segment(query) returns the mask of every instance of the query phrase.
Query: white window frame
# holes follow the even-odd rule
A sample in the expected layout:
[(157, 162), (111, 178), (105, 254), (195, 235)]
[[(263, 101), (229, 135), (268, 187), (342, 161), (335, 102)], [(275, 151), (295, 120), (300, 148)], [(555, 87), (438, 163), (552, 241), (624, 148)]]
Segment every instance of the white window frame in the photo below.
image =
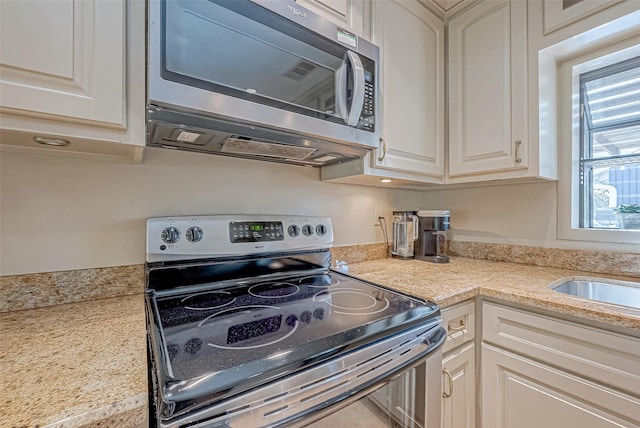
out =
[(594, 50), (579, 54), (563, 61), (558, 61), (558, 160), (559, 164), (558, 201), (558, 239), (590, 241), (607, 243), (635, 244), (640, 243), (640, 230), (580, 228), (579, 192), (580, 120), (580, 74), (632, 58), (640, 55), (640, 33), (636, 35), (609, 43)]

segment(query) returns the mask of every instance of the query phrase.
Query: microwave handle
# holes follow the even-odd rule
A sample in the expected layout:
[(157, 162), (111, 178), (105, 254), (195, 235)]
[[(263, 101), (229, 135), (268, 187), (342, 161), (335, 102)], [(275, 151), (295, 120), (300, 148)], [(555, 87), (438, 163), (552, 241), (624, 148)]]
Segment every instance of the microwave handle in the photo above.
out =
[[(345, 62), (338, 72), (337, 94), (338, 106), (338, 110), (344, 121), (350, 126), (354, 126), (358, 123), (364, 102), (365, 94), (365, 87), (364, 68), (358, 55), (351, 51), (347, 51)], [(351, 109), (347, 109), (347, 64), (347, 60), (350, 63), (353, 74), (354, 85)]]

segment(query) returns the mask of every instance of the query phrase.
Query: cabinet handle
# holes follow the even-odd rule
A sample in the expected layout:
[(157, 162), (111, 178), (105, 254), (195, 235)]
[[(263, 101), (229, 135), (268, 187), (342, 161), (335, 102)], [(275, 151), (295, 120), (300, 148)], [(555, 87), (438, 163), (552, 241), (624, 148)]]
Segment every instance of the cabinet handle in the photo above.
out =
[(443, 393), (442, 394), (443, 398), (448, 398), (452, 396), (454, 386), (452, 377), (449, 371), (445, 369), (443, 369), (443, 375), (448, 378), (448, 388), (449, 392), (444, 391), (444, 387), (443, 389)]
[(521, 163), (522, 161), (522, 160), (520, 156), (520, 149), (522, 142), (521, 140), (517, 140), (519, 141), (515, 141), (515, 162), (517, 163)]
[(379, 151), (383, 152), (382, 153), (382, 155), (378, 156), (377, 159), (378, 161), (382, 162), (384, 159), (386, 155), (387, 150), (387, 146), (385, 140), (382, 138), (379, 139), (380, 142), (379, 147)]
[(459, 322), (459, 326), (457, 327), (455, 327), (450, 324), (448, 324), (448, 331), (453, 332), (461, 331), (465, 329), (466, 327), (466, 325), (463, 319), (462, 318)]

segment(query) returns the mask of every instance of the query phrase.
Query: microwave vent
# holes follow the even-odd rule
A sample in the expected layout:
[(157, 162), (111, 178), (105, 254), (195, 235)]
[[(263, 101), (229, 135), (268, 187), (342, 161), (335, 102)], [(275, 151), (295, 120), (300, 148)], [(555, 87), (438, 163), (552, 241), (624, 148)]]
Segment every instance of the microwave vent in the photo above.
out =
[(282, 75), (293, 80), (299, 81), (316, 68), (315, 64), (305, 61), (300, 61), (292, 68), (287, 71)]
[(282, 159), (303, 160), (312, 155), (317, 150), (313, 148), (292, 146), (256, 140), (250, 140), (235, 136), (231, 136), (223, 142), (221, 151), (227, 153), (241, 155), (256, 155)]

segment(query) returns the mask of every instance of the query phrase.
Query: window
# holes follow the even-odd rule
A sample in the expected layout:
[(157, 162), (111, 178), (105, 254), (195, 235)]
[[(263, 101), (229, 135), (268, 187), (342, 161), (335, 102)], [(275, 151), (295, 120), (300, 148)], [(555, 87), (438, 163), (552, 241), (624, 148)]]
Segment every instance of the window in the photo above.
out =
[(580, 123), (579, 188), (579, 199), (580, 205), (579, 228), (640, 229), (640, 57), (636, 57), (584, 73), (579, 76), (580, 98)]
[[(640, 225), (622, 223), (616, 209), (623, 205), (640, 204), (638, 192), (638, 177), (640, 162), (640, 35), (638, 29), (639, 11), (629, 23), (634, 30), (624, 37), (608, 35), (595, 44), (592, 40), (568, 39), (543, 51), (541, 55), (540, 78), (543, 83), (548, 79), (553, 83), (541, 90), (539, 119), (541, 135), (557, 136), (558, 162), (557, 236), (559, 240), (577, 240), (590, 243), (585, 245), (600, 249), (637, 251), (640, 240)], [(625, 26), (617, 22), (609, 28), (616, 30)], [(595, 37), (601, 29), (597, 28), (587, 36)]]

